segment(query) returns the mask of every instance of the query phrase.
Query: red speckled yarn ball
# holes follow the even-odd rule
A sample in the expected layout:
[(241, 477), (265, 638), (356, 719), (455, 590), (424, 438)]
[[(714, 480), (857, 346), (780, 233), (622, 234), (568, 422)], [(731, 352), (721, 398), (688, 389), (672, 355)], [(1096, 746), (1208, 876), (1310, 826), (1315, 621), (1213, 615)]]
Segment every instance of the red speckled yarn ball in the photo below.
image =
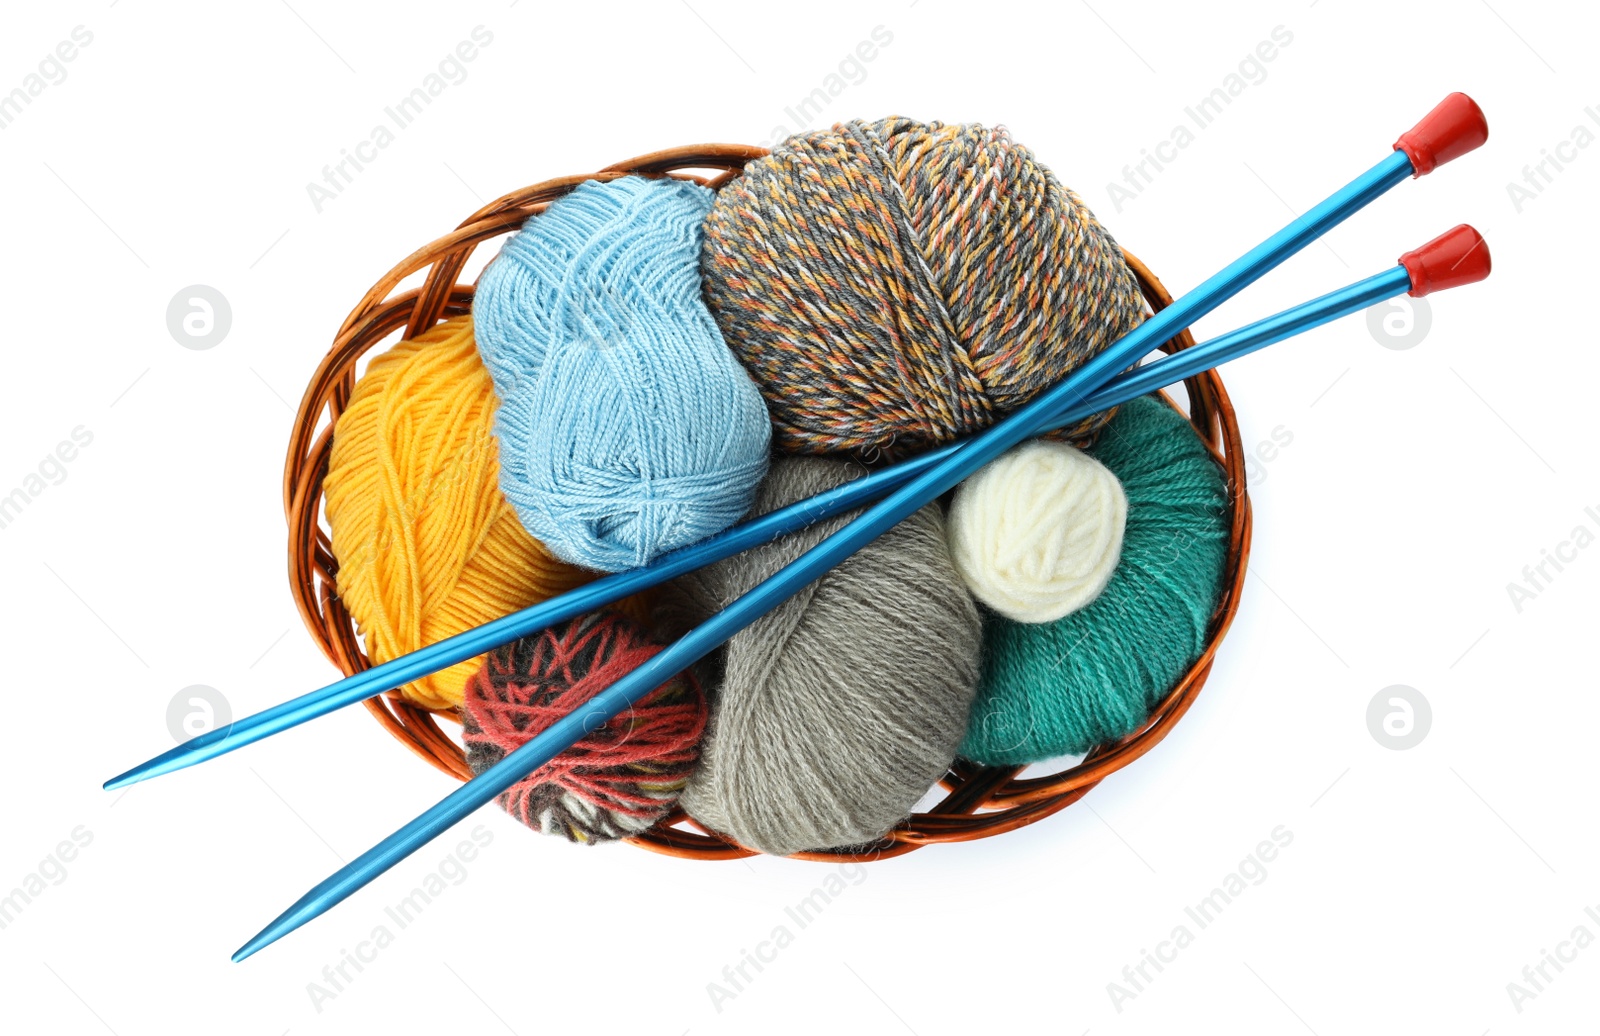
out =
[[(675, 677), (498, 797), (503, 808), (532, 829), (589, 844), (626, 838), (649, 829), (671, 810), (697, 762), (709, 709), (696, 677), (686, 672)], [(603, 612), (582, 616), (496, 649), (466, 685), (463, 706), (464, 738), (469, 766), (478, 775), (663, 649), (634, 620)]]

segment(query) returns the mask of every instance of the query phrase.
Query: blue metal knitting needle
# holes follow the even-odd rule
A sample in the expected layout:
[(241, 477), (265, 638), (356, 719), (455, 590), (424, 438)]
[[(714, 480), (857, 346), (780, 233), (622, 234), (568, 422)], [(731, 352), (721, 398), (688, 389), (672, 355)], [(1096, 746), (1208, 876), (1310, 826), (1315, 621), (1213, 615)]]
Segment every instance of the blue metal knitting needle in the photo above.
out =
[[(1116, 380), (1117, 391), (1101, 392), (1058, 411), (1033, 403), (961, 446), (753, 590), (457, 790), (316, 887), (233, 954), (238, 962), (320, 915), (572, 745), (576, 741), (715, 648), (926, 503), (1010, 447), (1052, 426), (1062, 425), (1208, 368), (1200, 364), (1224, 362), (1409, 290), (1417, 295), (1483, 279), (1489, 272), (1489, 254), (1480, 235), (1470, 227), (1460, 226), (1406, 256), (1393, 268), (1231, 334), (1142, 367)], [(1044, 395), (1065, 397), (1066, 382)]]
[[(960, 444), (952, 444), (733, 528), (661, 558), (640, 569), (608, 576), (578, 589), (371, 668), (192, 739), (105, 782), (108, 791), (199, 763), (484, 653), (503, 644), (604, 605), (876, 499), (952, 455)], [(1392, 156), (1343, 191), (1352, 207), (1323, 227), (1319, 234), (1408, 175), (1420, 175), (1482, 143), (1487, 131), (1479, 108), (1463, 94), (1452, 94), (1398, 142)], [(1177, 329), (1185, 324), (1174, 316), (1166, 325)], [(1222, 300), (1207, 304), (1204, 313)]]

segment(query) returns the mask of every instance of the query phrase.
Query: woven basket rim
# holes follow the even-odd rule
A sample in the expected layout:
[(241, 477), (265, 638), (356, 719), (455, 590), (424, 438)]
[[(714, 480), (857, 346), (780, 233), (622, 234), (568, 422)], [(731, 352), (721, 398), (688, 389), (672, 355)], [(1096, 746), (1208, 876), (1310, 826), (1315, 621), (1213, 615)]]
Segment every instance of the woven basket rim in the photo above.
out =
[[(370, 667), (353, 622), (336, 593), (336, 565), (322, 511), (322, 489), (336, 421), (351, 399), (359, 360), (399, 329), (407, 339), (446, 319), (469, 312), (474, 288), (457, 280), (477, 246), (513, 231), (580, 183), (637, 174), (681, 178), (715, 189), (737, 176), (745, 163), (768, 153), (762, 148), (732, 144), (706, 144), (669, 149), (627, 159), (593, 173), (549, 179), (507, 194), (482, 207), (451, 232), (413, 252), (382, 277), (354, 307), (310, 379), (295, 416), (283, 477), (291, 590), (304, 623), (323, 653), (347, 676)], [(1024, 766), (984, 767), (958, 759), (939, 783), (945, 796), (925, 812), (915, 813), (875, 845), (797, 854), (800, 859), (835, 862), (871, 860), (898, 856), (930, 844), (992, 837), (1032, 824), (1073, 804), (1106, 777), (1153, 749), (1185, 714), (1210, 675), (1216, 653), (1239, 607), (1250, 548), (1252, 522), (1242, 442), (1232, 403), (1216, 370), (1185, 380), (1190, 421), (1227, 477), (1230, 511), (1228, 549), (1222, 594), (1209, 622), (1204, 650), (1138, 730), (1117, 742), (1096, 747), (1081, 760), (1051, 774), (1023, 778)], [(459, 722), (450, 710), (428, 710), (391, 691), (363, 703), (386, 730), (431, 765), (461, 780), (472, 777), (461, 750), (437, 723), (439, 715)], [(677, 809), (654, 828), (630, 839), (636, 845), (672, 856), (700, 859), (733, 859), (757, 854), (701, 827)], [(1171, 295), (1144, 263), (1124, 249), (1124, 256), (1153, 310), (1171, 304)], [(1195, 345), (1187, 328), (1161, 346), (1168, 353)], [(399, 283), (426, 269), (422, 286), (397, 293)]]

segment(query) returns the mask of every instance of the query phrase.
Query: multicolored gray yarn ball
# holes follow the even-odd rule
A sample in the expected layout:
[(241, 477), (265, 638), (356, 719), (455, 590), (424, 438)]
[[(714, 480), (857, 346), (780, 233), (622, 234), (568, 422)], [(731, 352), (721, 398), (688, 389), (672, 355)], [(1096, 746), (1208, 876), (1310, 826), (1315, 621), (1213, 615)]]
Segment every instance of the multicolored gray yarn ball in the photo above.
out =
[[(980, 430), (1055, 382), (1141, 322), (1146, 307), (1118, 245), (1081, 200), (1000, 126), (928, 124), (894, 116), (875, 122), (853, 121), (786, 139), (719, 191), (705, 225), (702, 259), (704, 294), (726, 341), (766, 396), (778, 447), (796, 453), (850, 452), (868, 459), (900, 456)], [(1087, 438), (1111, 416), (1103, 413), (1065, 431), (1067, 438)]]

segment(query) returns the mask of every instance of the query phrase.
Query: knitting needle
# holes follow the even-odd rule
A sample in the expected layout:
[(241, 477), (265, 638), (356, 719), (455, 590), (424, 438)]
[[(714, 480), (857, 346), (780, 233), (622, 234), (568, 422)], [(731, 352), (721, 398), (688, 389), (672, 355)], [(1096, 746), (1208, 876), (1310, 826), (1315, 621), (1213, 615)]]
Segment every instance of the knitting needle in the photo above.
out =
[[(1054, 410), (1072, 397), (1070, 379), (965, 444), (727, 607), (457, 790), (317, 886), (233, 954), (238, 962), (321, 914), (575, 743), (578, 739), (701, 658), (895, 524), (1003, 452), (1049, 426), (1063, 424), (1090, 413), (1102, 395), (1080, 400), (1081, 415), (1072, 406)], [(1391, 269), (1217, 340), (1201, 356), (1217, 362), (1258, 349), (1405, 291), (1417, 296), (1482, 279), (1490, 272), (1489, 252), (1478, 232), (1463, 224), (1405, 256)], [(1138, 369), (1139, 384), (1122, 383), (1136, 395), (1158, 386), (1173, 370), (1156, 371), (1203, 349), (1199, 346)]]
[[(538, 604), (368, 669), (185, 742), (105, 782), (108, 791), (200, 763), (471, 658), (526, 635), (874, 500), (952, 455), (960, 444), (953, 444), (746, 523), (662, 557), (640, 569), (608, 576), (550, 601)], [(1481, 144), (1488, 132), (1481, 111), (1465, 94), (1451, 94), (1400, 140), (1389, 158), (1344, 189), (1352, 208), (1317, 231), (1318, 235), (1409, 175), (1421, 175)], [(1166, 326), (1182, 327), (1175, 319)], [(1285, 250), (1277, 261), (1293, 253)]]

